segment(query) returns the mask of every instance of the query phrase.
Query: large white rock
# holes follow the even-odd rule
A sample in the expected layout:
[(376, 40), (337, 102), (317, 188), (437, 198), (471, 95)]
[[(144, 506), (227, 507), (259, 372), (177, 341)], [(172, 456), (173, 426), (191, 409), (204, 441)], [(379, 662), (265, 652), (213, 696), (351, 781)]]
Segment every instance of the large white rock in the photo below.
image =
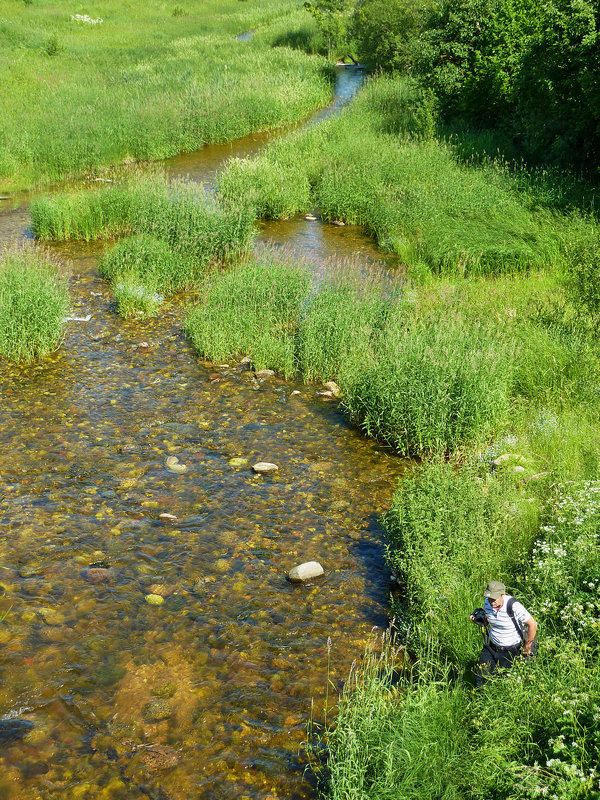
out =
[(306, 581), (324, 574), (324, 570), (320, 563), (313, 561), (301, 564), (295, 567), (290, 571), (288, 576), (290, 581), (295, 582), (301, 582)]
[(252, 468), (255, 473), (264, 474), (273, 473), (278, 471), (278, 467), (276, 464), (268, 462), (257, 462)]

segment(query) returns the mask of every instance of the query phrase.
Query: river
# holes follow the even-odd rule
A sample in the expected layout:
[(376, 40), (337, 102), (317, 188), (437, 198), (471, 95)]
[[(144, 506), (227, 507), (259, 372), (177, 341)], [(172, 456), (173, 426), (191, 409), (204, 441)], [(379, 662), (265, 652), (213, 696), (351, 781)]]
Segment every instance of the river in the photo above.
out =
[[(59, 351), (33, 365), (3, 365), (0, 386), (0, 612), (8, 612), (0, 630), (0, 798), (101, 798), (302, 800), (316, 796), (303, 751), (308, 717), (321, 720), (328, 679), (332, 698), (375, 627), (385, 628), (389, 586), (378, 516), (386, 507), (406, 463), (349, 427), (336, 404), (316, 396), (319, 388), (273, 378), (258, 381), (240, 366), (199, 362), (182, 331), (183, 301), (172, 301), (158, 318), (140, 324), (117, 317), (110, 291), (96, 271), (104, 243), (54, 243), (51, 251), (72, 264), (72, 316), (91, 319), (69, 322)], [(359, 269), (394, 269), (360, 229), (300, 219), (262, 223), (259, 241), (295, 250), (321, 270), (334, 260), (351, 261)], [(212, 184), (226, 157), (252, 155), (274, 135), (260, 135), (170, 159), (164, 164), (169, 174)], [(29, 235), (27, 197), (20, 206), (0, 212), (0, 244)], [(309, 559), (322, 562), (326, 575), (308, 585), (292, 585), (286, 577), (290, 568)], [(333, 114), (360, 84), (360, 73), (344, 68), (339, 75)], [(250, 464), (268, 460), (280, 466), (274, 477), (253, 474)], [(164, 464), (170, 454), (189, 467), (184, 474), (172, 474)], [(147, 603), (149, 593), (164, 597), (161, 606)]]

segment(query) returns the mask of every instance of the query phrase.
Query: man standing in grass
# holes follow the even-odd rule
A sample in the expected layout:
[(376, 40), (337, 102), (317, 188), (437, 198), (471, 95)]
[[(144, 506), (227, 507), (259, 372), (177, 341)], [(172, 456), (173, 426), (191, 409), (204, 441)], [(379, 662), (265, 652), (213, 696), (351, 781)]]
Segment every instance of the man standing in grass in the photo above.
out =
[(488, 627), (489, 633), (486, 637), (476, 670), (476, 683), (478, 687), (499, 667), (509, 668), (516, 656), (521, 653), (526, 657), (531, 656), (538, 625), (536, 621), (522, 604), (506, 593), (506, 586), (498, 581), (490, 581), (486, 588), (483, 615), (471, 614), (470, 619), (476, 624)]

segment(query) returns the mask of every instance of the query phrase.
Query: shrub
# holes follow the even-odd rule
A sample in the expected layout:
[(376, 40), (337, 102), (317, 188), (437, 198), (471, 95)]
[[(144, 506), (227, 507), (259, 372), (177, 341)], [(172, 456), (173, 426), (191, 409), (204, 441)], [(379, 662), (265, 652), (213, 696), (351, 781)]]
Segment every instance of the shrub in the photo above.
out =
[(68, 283), (63, 269), (47, 254), (30, 246), (8, 251), (0, 260), (0, 355), (14, 361), (27, 361), (44, 356), (57, 348), (61, 341), (65, 315), (68, 309)]

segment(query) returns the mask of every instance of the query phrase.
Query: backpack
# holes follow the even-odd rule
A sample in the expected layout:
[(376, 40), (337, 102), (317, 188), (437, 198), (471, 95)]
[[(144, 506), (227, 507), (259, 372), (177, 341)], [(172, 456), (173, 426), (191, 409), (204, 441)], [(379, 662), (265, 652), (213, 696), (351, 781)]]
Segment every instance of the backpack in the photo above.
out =
[[(517, 632), (521, 639), (522, 645), (525, 641), (525, 637), (524, 632), (520, 624), (515, 617), (513, 607), (516, 598), (512, 597), (507, 602), (506, 610)], [(531, 653), (530, 657), (532, 657), (537, 653), (538, 647), (537, 633), (531, 647)]]

